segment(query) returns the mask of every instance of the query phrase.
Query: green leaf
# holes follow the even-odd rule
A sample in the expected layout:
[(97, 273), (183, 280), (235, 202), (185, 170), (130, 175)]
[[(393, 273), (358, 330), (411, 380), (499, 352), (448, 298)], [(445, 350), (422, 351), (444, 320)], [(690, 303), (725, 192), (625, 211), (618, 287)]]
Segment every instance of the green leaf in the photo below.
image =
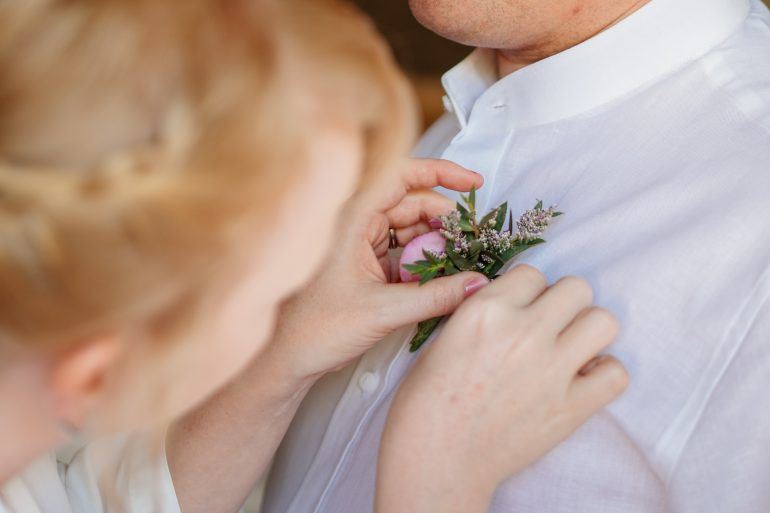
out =
[(403, 267), (406, 270), (415, 274), (416, 274), (430, 268), (429, 262), (425, 261), (418, 261), (411, 264), (404, 264)]
[(429, 271), (420, 276), (420, 278), (419, 285), (423, 285), (436, 277), (438, 273), (438, 270), (433, 269)]
[(444, 274), (447, 261), (446, 259), (437, 259), (431, 256), (430, 255), (431, 261), (426, 260), (422, 260), (409, 264), (404, 264), (403, 268), (419, 278), (420, 285), (426, 283), (436, 277)]
[(524, 243), (525, 244), (529, 247), (531, 247), (546, 243), (546, 240), (539, 238), (535, 238), (537, 239), (531, 239)]
[(534, 208), (536, 210), (542, 210), (543, 208), (543, 202), (542, 200), (538, 200), (538, 201)]
[(474, 240), (470, 243), (469, 252), (469, 260), (473, 261), (473, 262), (477, 261), (479, 256), (481, 252), (484, 248), (483, 244), (479, 240)]
[(467, 203), (470, 211), (475, 211), (476, 195), (476, 191), (475, 187), (476, 186), (472, 187), (469, 193)]
[(472, 233), (474, 233), (475, 230), (469, 219), (460, 217), (461, 218), (458, 224), (463, 232)]
[(496, 260), (490, 264), (484, 269), (483, 274), (489, 278), (493, 278), (502, 268), (505, 264), (503, 261)]
[(417, 332), (410, 342), (410, 352), (416, 352), (427, 340), (439, 324), (444, 317), (436, 317), (419, 323), (418, 326)]
[(546, 242), (542, 239), (533, 239), (524, 243), (518, 244), (512, 247), (508, 250), (504, 252), (499, 254), (499, 258), (507, 263), (509, 260), (523, 252), (535, 246)]
[(488, 213), (483, 217), (479, 223), (479, 227), (485, 228), (493, 219), (498, 219), (498, 214), (500, 207), (494, 209)]
[(456, 203), (456, 210), (458, 211), (467, 218), (469, 214), (468, 210), (460, 203)]
[(423, 249), (422, 253), (426, 259), (430, 264), (435, 265), (439, 263), (439, 260), (430, 252), (424, 249)]
[(456, 267), (461, 270), (465, 271), (472, 270), (476, 270), (472, 262), (453, 251), (447, 253), (447, 256)]
[(505, 202), (498, 207), (498, 212), (496, 218), (495, 230), (499, 232), (503, 230), (507, 211), (508, 211), (508, 206), (507, 202)]

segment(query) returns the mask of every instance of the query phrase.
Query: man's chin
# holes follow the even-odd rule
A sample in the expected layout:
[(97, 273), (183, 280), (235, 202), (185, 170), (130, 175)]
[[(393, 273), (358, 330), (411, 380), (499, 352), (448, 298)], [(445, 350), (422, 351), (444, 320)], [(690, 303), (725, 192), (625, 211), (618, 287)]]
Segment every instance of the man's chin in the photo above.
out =
[(418, 22), (429, 30), (444, 38), (469, 46), (477, 46), (478, 40), (478, 33), (470, 16), (463, 19), (458, 19), (458, 13), (464, 10), (457, 6), (452, 6), (448, 3), (435, 0), (409, 0), (409, 5), (413, 15)]
[(418, 22), (429, 30), (444, 38), (460, 44), (472, 47), (495, 48), (508, 48), (512, 46), (510, 39), (511, 31), (501, 29), (507, 25), (500, 18), (493, 19), (485, 15), (485, 11), (476, 4), (467, 4), (463, 1), (429, 0), (409, 0), (409, 5), (413, 15)]

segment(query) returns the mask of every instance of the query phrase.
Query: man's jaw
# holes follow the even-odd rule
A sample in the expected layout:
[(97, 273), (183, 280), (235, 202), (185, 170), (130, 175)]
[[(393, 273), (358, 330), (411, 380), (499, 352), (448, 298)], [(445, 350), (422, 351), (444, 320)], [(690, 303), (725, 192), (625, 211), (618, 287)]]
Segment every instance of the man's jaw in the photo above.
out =
[(635, 0), (625, 10), (599, 25), (598, 29), (594, 27), (582, 34), (576, 35), (572, 34), (568, 37), (561, 37), (558, 33), (554, 37), (544, 38), (542, 43), (516, 49), (496, 49), (498, 74), (501, 78), (538, 61), (557, 54), (590, 39), (614, 26), (634, 13), (651, 1), (649, 0)]

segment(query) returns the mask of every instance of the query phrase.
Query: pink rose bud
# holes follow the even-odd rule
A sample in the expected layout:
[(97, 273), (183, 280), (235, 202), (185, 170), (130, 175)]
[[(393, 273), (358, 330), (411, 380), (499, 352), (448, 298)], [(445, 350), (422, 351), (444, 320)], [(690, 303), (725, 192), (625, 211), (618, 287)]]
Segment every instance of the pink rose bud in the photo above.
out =
[(445, 254), (446, 240), (438, 231), (432, 231), (417, 237), (410, 241), (404, 248), (399, 262), (400, 278), (402, 282), (419, 281), (419, 277), (404, 269), (404, 264), (412, 264), (417, 261), (426, 259), (423, 253), (424, 249), (437, 255), (441, 255)]

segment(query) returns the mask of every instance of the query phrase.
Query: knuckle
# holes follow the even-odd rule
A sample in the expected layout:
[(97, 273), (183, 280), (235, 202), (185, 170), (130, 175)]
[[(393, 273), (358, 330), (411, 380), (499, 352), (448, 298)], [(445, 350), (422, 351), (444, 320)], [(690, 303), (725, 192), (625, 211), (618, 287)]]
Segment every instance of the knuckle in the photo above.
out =
[(544, 274), (534, 267), (527, 264), (520, 264), (510, 271), (519, 279), (526, 280), (534, 285), (539, 285), (543, 286), (547, 285), (547, 280)]
[(612, 359), (606, 363), (605, 369), (607, 385), (610, 391), (612, 391), (614, 396), (618, 395), (627, 389), (630, 383), (630, 377), (624, 366), (619, 361)]
[(599, 338), (602, 342), (602, 346), (605, 347), (618, 337), (620, 333), (620, 323), (612, 313), (602, 308), (593, 307), (588, 314), (588, 321), (592, 326), (591, 332), (598, 334)]
[(589, 283), (584, 278), (570, 275), (564, 277), (559, 280), (559, 283), (564, 290), (568, 293), (570, 297), (579, 302), (590, 303), (593, 301), (593, 291)]
[(475, 327), (477, 332), (484, 335), (498, 332), (501, 325), (510, 315), (511, 313), (504, 305), (490, 297), (474, 298), (465, 305), (460, 313), (464, 322), (471, 324)]
[(486, 325), (492, 324), (496, 324), (506, 317), (508, 310), (501, 301), (496, 301), (492, 298), (488, 297), (482, 299), (474, 305), (474, 310), (480, 322)]
[(597, 307), (592, 307), (589, 312), (588, 316), (591, 322), (597, 326), (600, 330), (608, 335), (608, 337), (614, 339), (619, 334), (620, 328), (619, 322), (611, 312), (603, 308)]

